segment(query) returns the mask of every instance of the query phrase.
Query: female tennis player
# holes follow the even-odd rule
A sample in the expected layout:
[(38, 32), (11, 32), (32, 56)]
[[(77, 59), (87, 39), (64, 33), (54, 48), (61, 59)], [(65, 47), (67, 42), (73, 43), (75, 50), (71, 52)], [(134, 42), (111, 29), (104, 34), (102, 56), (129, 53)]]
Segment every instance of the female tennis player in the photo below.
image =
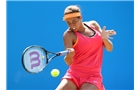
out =
[(117, 33), (113, 30), (106, 30), (106, 29), (105, 25), (101, 31), (101, 29), (99, 25), (96, 21), (92, 21), (84, 22), (82, 21), (82, 17), (80, 9), (77, 5), (71, 5), (65, 8), (63, 20), (67, 23), (69, 28), (64, 32), (64, 37), (63, 35), (64, 41), (65, 49), (69, 51), (69, 54), (65, 56), (64, 61), (65, 59), (66, 64), (69, 65), (69, 68), (66, 73), (62, 79), (62, 80), (56, 89), (57, 90), (105, 90), (103, 83), (103, 80), (101, 72), (102, 64), (103, 48), (105, 47), (107, 51), (111, 52), (113, 49), (113, 45), (109, 38), (111, 35), (115, 35)]

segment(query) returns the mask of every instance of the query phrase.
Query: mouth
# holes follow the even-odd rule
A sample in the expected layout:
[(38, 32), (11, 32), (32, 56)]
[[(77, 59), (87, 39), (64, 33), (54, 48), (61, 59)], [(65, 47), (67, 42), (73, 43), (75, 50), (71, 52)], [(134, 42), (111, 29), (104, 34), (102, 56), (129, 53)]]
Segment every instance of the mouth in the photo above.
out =
[(70, 30), (75, 31), (77, 29), (75, 28), (70, 28)]
[(76, 30), (76, 28), (72, 28), (72, 30)]

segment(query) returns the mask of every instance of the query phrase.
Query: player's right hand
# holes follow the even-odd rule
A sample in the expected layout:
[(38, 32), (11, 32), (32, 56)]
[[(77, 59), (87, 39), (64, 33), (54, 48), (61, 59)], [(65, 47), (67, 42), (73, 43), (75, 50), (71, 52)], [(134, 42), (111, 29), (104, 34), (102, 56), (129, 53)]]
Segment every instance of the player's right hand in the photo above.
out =
[(68, 48), (66, 49), (68, 52), (67, 56), (72, 57), (75, 55), (75, 50), (72, 48)]

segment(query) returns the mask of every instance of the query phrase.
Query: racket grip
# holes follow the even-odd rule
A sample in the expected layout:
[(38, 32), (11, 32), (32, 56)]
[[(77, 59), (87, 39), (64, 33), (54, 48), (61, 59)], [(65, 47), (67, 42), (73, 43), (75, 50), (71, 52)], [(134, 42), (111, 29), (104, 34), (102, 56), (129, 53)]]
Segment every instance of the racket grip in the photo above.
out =
[(60, 51), (59, 54), (59, 56), (67, 55), (68, 53), (68, 51)]

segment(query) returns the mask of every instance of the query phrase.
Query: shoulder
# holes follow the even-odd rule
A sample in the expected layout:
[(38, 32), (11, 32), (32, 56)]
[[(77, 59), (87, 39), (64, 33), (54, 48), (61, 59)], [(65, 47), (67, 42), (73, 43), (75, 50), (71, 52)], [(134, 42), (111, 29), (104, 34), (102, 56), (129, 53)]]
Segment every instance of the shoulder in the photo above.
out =
[(64, 42), (74, 42), (75, 43), (77, 38), (76, 34), (72, 31), (68, 29), (64, 32), (63, 37)]
[(91, 21), (85, 22), (85, 23), (90, 26), (93, 26), (91, 27), (99, 31), (100, 32), (101, 32), (101, 28), (97, 21), (93, 20), (89, 20)]
[(93, 26), (97, 24), (98, 24), (98, 22), (94, 20), (89, 20), (91, 21), (85, 21), (84, 23), (89, 25), (93, 25)]
[(65, 31), (63, 34), (64, 39), (65, 37), (74, 38), (72, 37), (76, 36), (74, 32), (70, 30), (69, 29), (69, 28), (66, 30)]

